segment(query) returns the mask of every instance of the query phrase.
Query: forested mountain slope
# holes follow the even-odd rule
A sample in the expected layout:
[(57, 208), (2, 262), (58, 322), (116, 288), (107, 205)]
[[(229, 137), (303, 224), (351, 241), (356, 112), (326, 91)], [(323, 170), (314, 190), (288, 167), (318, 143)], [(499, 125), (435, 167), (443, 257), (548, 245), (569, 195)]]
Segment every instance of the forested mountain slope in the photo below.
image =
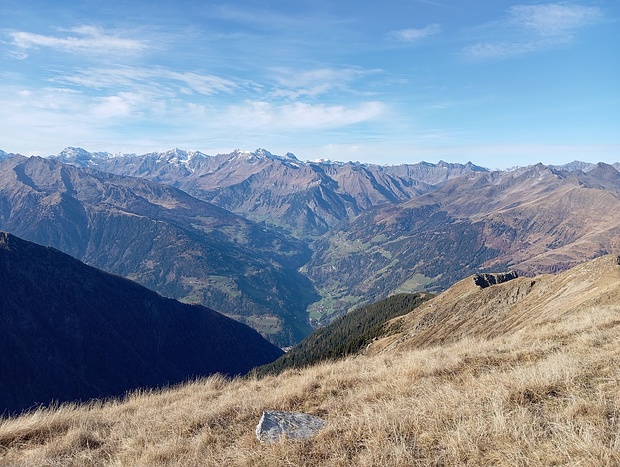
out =
[(384, 325), (387, 321), (410, 312), (434, 296), (424, 292), (412, 294), (399, 294), (388, 297), (375, 303), (358, 308), (338, 318), (329, 324), (318, 329), (301, 342), (290, 349), (277, 360), (255, 369), (252, 373), (257, 375), (276, 374), (290, 368), (301, 368), (330, 360), (336, 360), (362, 351), (374, 341), (390, 331)]

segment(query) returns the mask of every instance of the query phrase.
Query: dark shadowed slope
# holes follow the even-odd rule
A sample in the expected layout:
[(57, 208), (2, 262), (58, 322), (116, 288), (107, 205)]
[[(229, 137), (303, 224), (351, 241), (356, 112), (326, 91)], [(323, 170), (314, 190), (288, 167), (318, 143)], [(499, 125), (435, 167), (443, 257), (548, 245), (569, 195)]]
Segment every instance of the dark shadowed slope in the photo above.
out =
[(255, 366), (273, 361), (282, 354), (281, 350), (268, 342), (252, 329), (205, 307), (185, 304), (161, 296), (126, 279), (100, 271), (56, 250), (25, 241), (0, 231), (0, 404), (0, 412), (22, 410), (35, 404), (118, 395), (128, 390), (140, 387), (152, 387), (176, 383), (197, 376), (218, 372), (231, 375), (245, 373)]

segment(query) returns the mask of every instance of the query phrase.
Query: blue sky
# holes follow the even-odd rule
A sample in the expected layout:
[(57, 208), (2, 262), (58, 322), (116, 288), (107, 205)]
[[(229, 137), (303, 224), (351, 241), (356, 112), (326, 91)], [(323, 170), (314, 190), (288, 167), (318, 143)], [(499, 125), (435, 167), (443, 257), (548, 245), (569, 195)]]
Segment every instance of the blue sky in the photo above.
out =
[(489, 0), (387, 0), (381, 1), (311, 0), (201, 2), (194, 0), (125, 1), (1, 0), (0, 13), (0, 150), (25, 154), (53, 155), (70, 145), (93, 151), (140, 153), (179, 148), (214, 154), (239, 148), (250, 150), (262, 147), (276, 154), (294, 153), (301, 159), (353, 160), (387, 164), (426, 161), (472, 162), (495, 169), (534, 163), (565, 163), (574, 160), (620, 162), (620, 3), (616, 0), (591, 0), (546, 2)]

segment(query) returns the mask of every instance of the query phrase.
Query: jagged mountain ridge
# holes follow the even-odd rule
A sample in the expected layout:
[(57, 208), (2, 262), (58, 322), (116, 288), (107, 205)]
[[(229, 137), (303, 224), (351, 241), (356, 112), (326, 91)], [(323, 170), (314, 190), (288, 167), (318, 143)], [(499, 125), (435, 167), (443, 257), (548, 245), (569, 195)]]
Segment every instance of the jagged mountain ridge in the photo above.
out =
[(0, 331), (0, 414), (27, 409), (33, 405), (122, 395), (126, 391), (139, 388), (160, 387), (215, 373), (234, 375), (246, 373), (255, 366), (273, 361), (282, 354), (281, 350), (268, 342), (249, 327), (202, 306), (184, 304), (161, 296), (126, 279), (92, 268), (61, 252), (26, 241), (0, 231)]
[(175, 188), (141, 179), (110, 174), (86, 168), (79, 168), (49, 159), (16, 156), (0, 161), (0, 228), (32, 241), (59, 249), (89, 264), (134, 280), (166, 296), (209, 306), (253, 326), (282, 347), (298, 341), (311, 331), (306, 316), (306, 306), (317, 298), (312, 285), (297, 269), (309, 259), (310, 249), (303, 243), (193, 197)]
[(199, 198), (251, 219), (278, 225), (299, 236), (322, 234), (342, 220), (350, 218), (373, 206), (410, 199), (430, 190), (432, 186), (465, 173), (487, 170), (472, 164), (426, 163), (386, 166), (371, 164), (331, 162), (327, 161), (305, 162), (299, 160), (293, 155), (277, 156), (263, 149), (252, 152), (237, 150), (229, 154), (210, 156), (201, 153), (176, 149), (162, 153), (152, 153), (141, 155), (113, 155), (106, 153), (91, 153), (79, 148), (67, 148), (55, 157), (63, 162), (96, 168), (107, 172), (141, 177), (173, 185)]

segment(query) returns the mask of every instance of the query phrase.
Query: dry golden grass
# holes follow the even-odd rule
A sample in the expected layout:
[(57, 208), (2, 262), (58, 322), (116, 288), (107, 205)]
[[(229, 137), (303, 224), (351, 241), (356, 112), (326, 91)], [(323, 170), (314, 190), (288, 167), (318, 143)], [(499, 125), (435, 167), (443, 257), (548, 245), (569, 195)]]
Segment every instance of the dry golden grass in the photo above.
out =
[[(620, 465), (620, 306), (603, 299), (557, 313), (492, 338), (471, 334), (445, 345), (416, 349), (405, 346), (372, 355), (364, 355), (303, 370), (291, 370), (277, 377), (229, 381), (217, 376), (160, 392), (142, 392), (130, 395), (125, 400), (41, 410), (0, 422), (0, 466), (229, 466), (324, 466), (495, 465), (578, 465), (591, 466)], [(264, 409), (303, 411), (326, 418), (328, 426), (313, 439), (261, 444), (255, 439), (254, 429)]]

